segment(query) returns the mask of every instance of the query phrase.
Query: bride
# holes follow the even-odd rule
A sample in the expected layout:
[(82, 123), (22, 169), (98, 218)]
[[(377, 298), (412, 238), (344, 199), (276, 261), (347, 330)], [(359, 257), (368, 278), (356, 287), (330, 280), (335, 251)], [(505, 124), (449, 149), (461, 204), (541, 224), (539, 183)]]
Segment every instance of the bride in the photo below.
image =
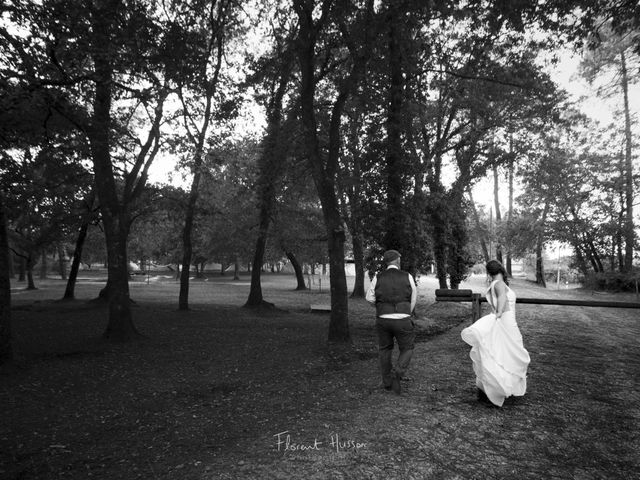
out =
[(487, 301), (493, 312), (476, 321), (473, 325), (462, 330), (461, 335), (463, 340), (471, 346), (470, 357), (472, 359), (479, 399), (488, 398), (495, 406), (502, 406), (506, 397), (524, 395), (526, 390), (526, 374), (530, 359), (528, 352), (524, 347), (522, 337), (515, 318), (516, 295), (508, 286), (507, 273), (501, 263), (492, 259), (486, 266), (487, 273), (492, 279), (486, 294)]

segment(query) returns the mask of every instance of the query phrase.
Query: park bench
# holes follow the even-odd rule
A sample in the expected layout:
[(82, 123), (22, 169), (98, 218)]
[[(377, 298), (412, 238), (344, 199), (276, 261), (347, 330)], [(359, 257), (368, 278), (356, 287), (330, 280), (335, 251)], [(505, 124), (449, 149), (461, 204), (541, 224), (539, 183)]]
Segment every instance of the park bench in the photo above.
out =
[[(527, 304), (550, 305), (584, 306), (591, 307), (624, 308), (640, 308), (640, 302), (621, 302), (556, 299), (530, 298), (518, 297), (515, 303)], [(472, 322), (475, 322), (480, 317), (481, 309), (481, 303), (488, 301), (480, 294), (467, 289), (436, 289), (436, 301), (441, 302), (471, 302), (472, 306)]]

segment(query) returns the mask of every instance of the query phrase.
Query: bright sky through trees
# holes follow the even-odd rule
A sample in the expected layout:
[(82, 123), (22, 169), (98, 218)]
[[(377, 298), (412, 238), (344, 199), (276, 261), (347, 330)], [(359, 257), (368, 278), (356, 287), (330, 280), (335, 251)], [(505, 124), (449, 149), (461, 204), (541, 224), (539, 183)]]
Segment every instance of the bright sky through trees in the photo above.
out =
[[(596, 94), (596, 85), (590, 86), (587, 81), (579, 76), (578, 67), (581, 60), (581, 56), (569, 51), (565, 51), (561, 53), (559, 62), (555, 65), (548, 67), (548, 71), (557, 85), (568, 92), (571, 100), (575, 102), (577, 107), (589, 117), (603, 126), (611, 123), (616, 115), (616, 110), (621, 108), (616, 101), (599, 98)], [(485, 205), (488, 210), (493, 204), (493, 177), (489, 175), (474, 186), (473, 191), (474, 201), (479, 204)], [(630, 104), (631, 110), (637, 120), (640, 113), (640, 84), (632, 84), (629, 88)], [(508, 201), (506, 177), (500, 187), (500, 202), (504, 210)], [(640, 132), (640, 124), (634, 124), (636, 135)], [(520, 193), (516, 191), (516, 196)]]

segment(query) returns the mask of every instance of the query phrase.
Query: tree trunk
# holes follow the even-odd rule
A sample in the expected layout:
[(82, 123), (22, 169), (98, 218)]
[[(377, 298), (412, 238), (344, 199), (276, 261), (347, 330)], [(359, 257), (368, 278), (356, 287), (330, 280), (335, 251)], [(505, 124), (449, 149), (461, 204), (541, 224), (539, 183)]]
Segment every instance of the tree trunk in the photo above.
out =
[(183, 254), (180, 281), (179, 300), (178, 309), (183, 311), (189, 309), (188, 301), (189, 297), (190, 275), (190, 270), (193, 252), (192, 237), (193, 224), (195, 215), (195, 209), (197, 201), (203, 161), (202, 154), (201, 145), (199, 145), (199, 150), (196, 151), (194, 158), (193, 173), (193, 177), (188, 200), (185, 211), (185, 221), (182, 238), (183, 244)]
[(399, 27), (397, 6), (390, 5), (387, 20), (388, 27), (389, 77), (388, 106), (386, 124), (387, 142), (387, 147), (385, 163), (386, 189), (386, 217), (384, 243), (385, 249), (396, 249), (402, 252), (404, 244), (404, 212), (403, 203), (404, 193), (402, 160), (403, 156), (402, 141), (403, 113), (403, 91), (404, 81), (402, 69), (402, 49), (399, 43)]
[(9, 278), (11, 279), (15, 278), (15, 260), (13, 254), (12, 256), (10, 252), (8, 252), (8, 266), (7, 264), (8, 274)]
[(536, 283), (541, 285), (546, 288), (546, 282), (544, 272), (544, 260), (543, 256), (544, 236), (544, 230), (546, 222), (546, 218), (549, 210), (549, 201), (546, 199), (541, 218), (538, 227), (538, 232), (536, 240), (536, 246), (535, 250), (536, 254)]
[[(508, 208), (507, 221), (510, 228), (512, 227), (513, 211), (514, 189), (514, 161), (511, 157), (508, 167)], [(511, 242), (510, 240), (507, 246), (506, 269), (509, 276), (512, 276), (512, 269)], [(513, 136), (510, 137), (510, 152), (513, 156)]]
[(120, 341), (129, 340), (140, 336), (133, 323), (131, 308), (131, 302), (129, 294), (129, 275), (127, 251), (127, 241), (129, 230), (129, 220), (124, 212), (114, 218), (110, 213), (104, 214), (108, 209), (101, 200), (101, 207), (107, 247), (108, 268), (108, 280), (105, 292), (109, 311), (107, 327), (103, 335), (105, 338)]
[[(622, 248), (622, 236), (620, 232), (617, 232), (615, 240), (615, 250), (614, 254), (617, 260), (617, 270), (624, 273), (625, 265), (624, 261), (625, 257)], [(612, 270), (616, 270), (615, 269), (612, 265)]]
[(330, 268), (331, 309), (328, 342), (350, 343), (348, 315), (348, 296), (344, 262), (344, 250), (345, 234), (336, 193), (335, 176), (340, 144), (339, 141), (341, 113), (348, 96), (346, 91), (338, 92), (338, 98), (333, 106), (329, 136), (328, 157), (326, 163), (323, 158), (324, 153), (320, 147), (315, 114), (315, 93), (316, 89), (315, 68), (315, 55), (317, 27), (313, 22), (313, 12), (305, 1), (297, 0), (294, 3), (299, 19), (298, 50), (301, 74), (300, 83), (300, 93), (304, 142), (306, 149), (307, 161), (312, 172), (315, 185), (321, 202), (328, 239), (328, 248)]
[(465, 249), (467, 242), (467, 234), (465, 222), (465, 213), (461, 207), (461, 198), (453, 198), (450, 204), (457, 207), (451, 207), (450, 226), (450, 239), (447, 251), (447, 269), (449, 277), (449, 281), (451, 289), (458, 289), (460, 284), (465, 277), (467, 272), (467, 264), (465, 256)]
[(345, 234), (341, 220), (337, 207), (329, 215), (325, 215), (325, 222), (331, 226), (332, 230), (329, 240), (329, 252), (331, 303), (331, 316), (329, 328), (329, 341), (345, 343), (350, 342), (350, 336), (348, 318), (348, 295), (345, 269), (344, 252)]
[(23, 283), (26, 279), (26, 258), (25, 258), (21, 256), (18, 258), (19, 266), (18, 281)]
[(536, 243), (535, 256), (536, 254), (536, 283), (546, 288), (546, 283), (544, 271), (543, 250), (543, 243), (541, 238), (539, 237)]
[(236, 255), (236, 259), (234, 265), (234, 275), (233, 279), (236, 280), (240, 280), (240, 260), (238, 255)]
[(345, 216), (351, 236), (354, 260), (355, 276), (354, 286), (351, 296), (353, 298), (364, 298), (365, 294), (364, 282), (365, 274), (363, 238), (362, 201), (363, 203), (362, 180), (361, 153), (358, 147), (359, 141), (359, 129), (361, 122), (353, 121), (349, 133), (349, 151), (352, 161), (352, 168), (346, 180), (346, 185), (342, 185), (342, 189), (346, 194), (348, 201), (348, 206), (344, 201), (342, 207), (345, 212)]
[(355, 277), (353, 290), (351, 296), (353, 298), (365, 298), (365, 277), (364, 254), (364, 250), (361, 235), (358, 231), (355, 235), (352, 230), (352, 242), (354, 261)]
[(436, 270), (436, 276), (438, 280), (440, 289), (448, 289), (447, 278), (447, 264), (446, 260), (447, 256), (447, 249), (444, 236), (445, 225), (434, 225), (434, 258)]
[(81, 225), (76, 242), (73, 257), (65, 292), (63, 298), (63, 299), (67, 300), (75, 299), (75, 288), (77, 276), (79, 269), (84, 243), (87, 235), (89, 224), (89, 220), (84, 220)]
[(624, 231), (625, 243), (625, 251), (624, 272), (631, 272), (633, 265), (633, 253), (635, 238), (633, 212), (633, 201), (634, 197), (633, 186), (632, 139), (628, 92), (628, 77), (625, 53), (621, 51), (621, 78), (623, 93), (625, 124), (625, 194), (626, 214)]
[(11, 340), (11, 291), (9, 271), (9, 263), (11, 259), (9, 255), (9, 245), (7, 235), (7, 220), (5, 212), (4, 199), (0, 191), (0, 365), (1, 365), (11, 360), (13, 355)]
[(59, 273), (61, 277), (62, 280), (66, 280), (67, 278), (66, 266), (65, 261), (66, 260), (65, 256), (65, 252), (62, 244), (58, 242), (57, 247), (58, 261), (59, 269)]
[(594, 261), (597, 266), (597, 272), (604, 272), (604, 270), (600, 256), (596, 247), (595, 246), (593, 239), (589, 238), (588, 241), (588, 247)]
[(261, 281), (262, 265), (266, 248), (266, 236), (259, 232), (254, 253), (253, 262), (251, 272), (251, 283), (249, 296), (245, 306), (249, 307), (258, 306), (264, 303), (261, 286)]
[(297, 282), (296, 290), (306, 290), (307, 288), (305, 284), (305, 281), (302, 268), (292, 251), (285, 250), (285, 254), (291, 263), (292, 267), (293, 267)]
[(578, 269), (582, 274), (585, 278), (588, 274), (589, 270), (585, 260), (583, 250), (581, 246), (578, 241), (574, 240), (572, 243), (575, 252), (576, 258), (576, 264)]
[(467, 191), (469, 196), (471, 209), (476, 227), (476, 233), (478, 237), (480, 244), (483, 256), (485, 263), (491, 260), (488, 250), (485, 236), (481, 226), (480, 220), (476, 205), (473, 198), (470, 187)]
[(448, 229), (449, 229), (447, 209), (444, 192), (438, 187), (431, 186), (430, 213), (433, 241), (433, 251), (436, 274), (439, 284), (440, 289), (448, 289), (447, 274)]
[(282, 103), (288, 80), (288, 75), (282, 74), (279, 87), (271, 103), (268, 114), (268, 130), (264, 143), (264, 148), (259, 159), (259, 178), (258, 182), (259, 198), (259, 224), (253, 261), (250, 292), (245, 306), (252, 307), (263, 305), (273, 305), (264, 301), (261, 286), (261, 274), (267, 242), (270, 223), (276, 207), (276, 184), (281, 179), (283, 165), (281, 132), (282, 110)]
[[(494, 190), (494, 204), (496, 219), (496, 231), (500, 225), (501, 221), (501, 214), (499, 200), (499, 179), (497, 166), (493, 166)], [(496, 235), (496, 258), (501, 264), (503, 260), (501, 241), (499, 235)]]
[(44, 280), (47, 278), (48, 274), (48, 264), (47, 253), (45, 249), (42, 249), (41, 253), (40, 272), (39, 276), (40, 280)]
[(104, 5), (96, 11), (93, 27), (95, 47), (93, 55), (96, 87), (93, 102), (93, 117), (88, 133), (94, 170), (95, 189), (101, 209), (106, 241), (108, 265), (108, 280), (109, 288), (107, 292), (109, 306), (108, 323), (103, 337), (115, 340), (127, 340), (139, 336), (133, 322), (129, 294), (127, 254), (127, 240), (130, 222), (126, 204), (120, 204), (111, 159), (111, 144), (110, 140), (111, 122), (111, 104), (113, 80), (113, 72), (109, 57), (110, 53), (103, 47), (110, 44), (111, 28), (109, 20), (113, 13), (110, 5)]
[(37, 289), (34, 282), (33, 270), (35, 265), (36, 259), (31, 252), (30, 254), (29, 252), (26, 263), (27, 283), (27, 290), (35, 290)]

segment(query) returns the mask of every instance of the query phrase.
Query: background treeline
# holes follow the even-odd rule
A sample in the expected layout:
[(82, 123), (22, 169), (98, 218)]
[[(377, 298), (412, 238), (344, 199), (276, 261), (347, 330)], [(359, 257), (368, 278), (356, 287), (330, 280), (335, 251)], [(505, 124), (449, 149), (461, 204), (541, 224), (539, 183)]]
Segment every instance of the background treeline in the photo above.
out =
[[(441, 288), (456, 288), (474, 263), (495, 255), (510, 268), (512, 258), (536, 254), (538, 281), (544, 282), (543, 249), (552, 240), (573, 246), (576, 266), (583, 274), (609, 271), (632, 272), (636, 243), (633, 208), (635, 191), (633, 117), (627, 90), (638, 79), (639, 8), (633, 1), (538, 1), (298, 0), (272, 2), (227, 0), (47, 0), (40, 2), (7, 1), (2, 4), (0, 27), (0, 122), (2, 321), (2, 355), (10, 351), (9, 279), (18, 264), (30, 276), (39, 257), (54, 250), (63, 259), (65, 248), (73, 258), (66, 298), (73, 298), (73, 284), (84, 246), (100, 231), (108, 269), (108, 282), (101, 295), (110, 303), (105, 337), (125, 340), (137, 335), (129, 300), (129, 261), (174, 264), (181, 273), (179, 309), (188, 309), (190, 270), (207, 262), (251, 264), (252, 282), (247, 307), (269, 306), (261, 294), (260, 273), (266, 261), (287, 257), (298, 273), (303, 263), (328, 263), (331, 286), (330, 341), (349, 342), (345, 256), (353, 257), (357, 271), (353, 295), (363, 296), (365, 270), (378, 268), (381, 251), (392, 247), (403, 252), (403, 267), (415, 273), (434, 266)], [(566, 45), (589, 49), (581, 73), (602, 87), (602, 93), (620, 99), (621, 114), (611, 126), (598, 126), (568, 102), (566, 93), (551, 81), (544, 60)], [(474, 204), (470, 187), (487, 177), (493, 180), (495, 204), (490, 213)], [(150, 183), (149, 175), (161, 163), (169, 175), (184, 177), (185, 189)], [(508, 207), (501, 212), (500, 195), (508, 197)], [(506, 178), (507, 193), (498, 191)], [(598, 79), (613, 78), (607, 86)]]

